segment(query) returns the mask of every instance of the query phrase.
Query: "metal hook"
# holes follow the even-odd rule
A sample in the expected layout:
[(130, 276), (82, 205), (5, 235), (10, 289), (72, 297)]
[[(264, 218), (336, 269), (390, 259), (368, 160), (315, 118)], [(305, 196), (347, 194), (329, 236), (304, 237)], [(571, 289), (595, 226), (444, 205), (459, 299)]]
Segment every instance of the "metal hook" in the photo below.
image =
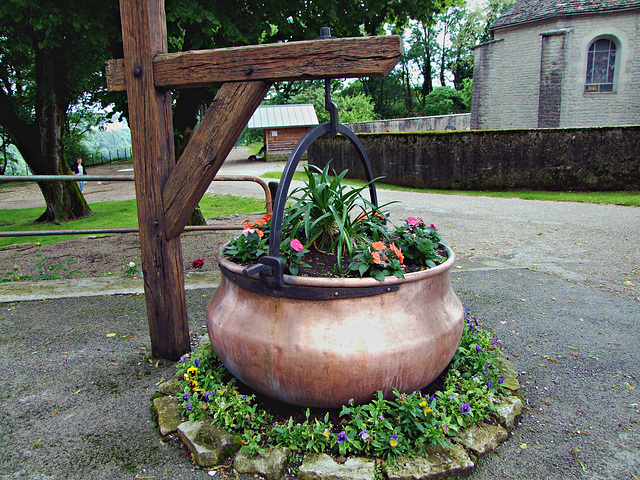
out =
[[(329, 132), (324, 136), (327, 138), (331, 138), (336, 136), (338, 132), (338, 126), (339, 122), (337, 105), (331, 100), (331, 90), (330, 79), (325, 79), (325, 107), (331, 117), (329, 122), (330, 128)], [(337, 38), (331, 35), (331, 31), (329, 27), (321, 27), (320, 32), (319, 40)]]

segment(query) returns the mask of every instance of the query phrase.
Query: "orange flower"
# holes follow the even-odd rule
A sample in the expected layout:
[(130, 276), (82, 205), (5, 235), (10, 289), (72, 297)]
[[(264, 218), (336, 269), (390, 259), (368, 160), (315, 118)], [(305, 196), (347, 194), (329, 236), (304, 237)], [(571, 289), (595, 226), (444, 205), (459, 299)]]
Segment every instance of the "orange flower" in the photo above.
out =
[(265, 233), (261, 230), (256, 228), (255, 231), (258, 234), (259, 238), (263, 238), (264, 234)]
[(255, 226), (255, 222), (248, 222), (243, 228), (243, 230), (248, 230)]
[(258, 219), (255, 221), (255, 225), (262, 226), (266, 225), (267, 222), (263, 219)]
[(377, 264), (380, 264), (381, 262), (380, 254), (376, 252), (372, 252), (373, 262)]
[(379, 251), (383, 250), (387, 247), (385, 243), (381, 241), (377, 241), (379, 242), (375, 242), (371, 245), (374, 250)]
[(272, 217), (272, 213), (267, 213), (269, 214), (265, 214), (262, 218), (265, 222), (268, 222)]
[(402, 264), (404, 260), (404, 256), (401, 251), (395, 244), (396, 243), (392, 243), (390, 246), (390, 248), (394, 253), (400, 261)]
[(251, 217), (249, 217), (243, 221), (242, 222), (241, 224), (243, 225), (247, 223), (251, 220)]

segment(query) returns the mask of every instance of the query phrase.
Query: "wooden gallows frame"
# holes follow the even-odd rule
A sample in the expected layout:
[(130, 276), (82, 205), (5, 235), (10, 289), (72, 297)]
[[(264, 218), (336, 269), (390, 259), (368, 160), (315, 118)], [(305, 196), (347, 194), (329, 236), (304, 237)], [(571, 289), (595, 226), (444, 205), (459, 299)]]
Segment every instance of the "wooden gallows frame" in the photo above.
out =
[[(386, 76), (401, 58), (402, 49), (400, 36), (389, 36), (331, 39), (176, 53), (168, 53), (164, 0), (120, 0), (124, 59), (107, 61), (107, 83), (110, 91), (127, 91), (144, 285), (153, 356), (175, 360), (190, 350), (190, 344), (184, 285), (183, 261), (180, 235), (188, 220), (252, 115), (265, 96), (273, 81)], [(220, 88), (176, 166), (174, 152), (171, 89), (220, 85)]]

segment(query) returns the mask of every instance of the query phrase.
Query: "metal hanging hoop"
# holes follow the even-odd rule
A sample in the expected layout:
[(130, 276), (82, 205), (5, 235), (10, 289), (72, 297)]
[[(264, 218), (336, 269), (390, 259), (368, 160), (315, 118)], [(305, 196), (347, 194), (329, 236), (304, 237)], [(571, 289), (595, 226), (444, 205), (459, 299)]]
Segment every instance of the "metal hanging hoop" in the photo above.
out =
[[(243, 269), (243, 276), (249, 276), (259, 273), (261, 281), (270, 288), (282, 289), (284, 285), (284, 272), (285, 264), (284, 260), (280, 255), (280, 246), (285, 205), (290, 185), (301, 158), (312, 143), (322, 136), (331, 138), (339, 134), (346, 136), (355, 148), (362, 163), (369, 186), (370, 198), (371, 203), (377, 207), (378, 203), (372, 168), (364, 147), (353, 131), (344, 125), (338, 123), (338, 109), (336, 104), (331, 101), (330, 80), (325, 80), (325, 106), (330, 115), (330, 121), (319, 125), (308, 131), (299, 141), (290, 155), (283, 172), (272, 207), (273, 215), (271, 221), (271, 226), (269, 254), (258, 258), (258, 264)], [(324, 38), (331, 38), (328, 29), (322, 33)]]

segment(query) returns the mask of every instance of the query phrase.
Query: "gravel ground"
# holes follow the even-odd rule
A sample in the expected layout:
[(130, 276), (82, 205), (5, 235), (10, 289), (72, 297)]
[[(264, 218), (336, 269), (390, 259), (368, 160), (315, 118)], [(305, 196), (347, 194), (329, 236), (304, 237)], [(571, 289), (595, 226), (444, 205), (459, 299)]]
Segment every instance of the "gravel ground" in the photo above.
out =
[[(471, 479), (640, 479), (640, 391), (638, 387), (640, 348), (638, 341), (640, 244), (640, 210), (635, 208), (381, 191), (381, 201), (400, 200), (402, 206), (393, 206), (393, 217), (420, 216), (439, 227), (445, 240), (455, 248), (464, 267), (452, 273), (453, 286), (465, 305), (502, 339), (506, 354), (520, 373), (522, 392), (530, 404), (510, 440), (480, 460)], [(148, 414), (148, 400), (159, 381), (172, 375), (173, 364), (151, 359), (144, 296), (122, 295), (0, 303), (0, 375), (4, 380), (0, 385), (0, 478), (58, 479), (121, 478), (208, 479), (208, 474), (194, 467), (175, 439), (161, 439)], [(196, 337), (204, 331), (205, 308), (214, 288), (187, 291), (191, 329)], [(195, 235), (184, 239), (186, 263), (193, 255), (211, 251), (214, 237)], [(228, 175), (252, 169), (272, 169), (278, 166), (244, 162), (241, 155), (227, 166)], [(216, 191), (245, 192), (245, 187), (215, 184)], [(487, 270), (487, 258), (497, 258), (505, 268)], [(112, 242), (109, 248), (115, 250), (123, 239)], [(247, 194), (255, 194), (254, 186), (246, 188)]]

